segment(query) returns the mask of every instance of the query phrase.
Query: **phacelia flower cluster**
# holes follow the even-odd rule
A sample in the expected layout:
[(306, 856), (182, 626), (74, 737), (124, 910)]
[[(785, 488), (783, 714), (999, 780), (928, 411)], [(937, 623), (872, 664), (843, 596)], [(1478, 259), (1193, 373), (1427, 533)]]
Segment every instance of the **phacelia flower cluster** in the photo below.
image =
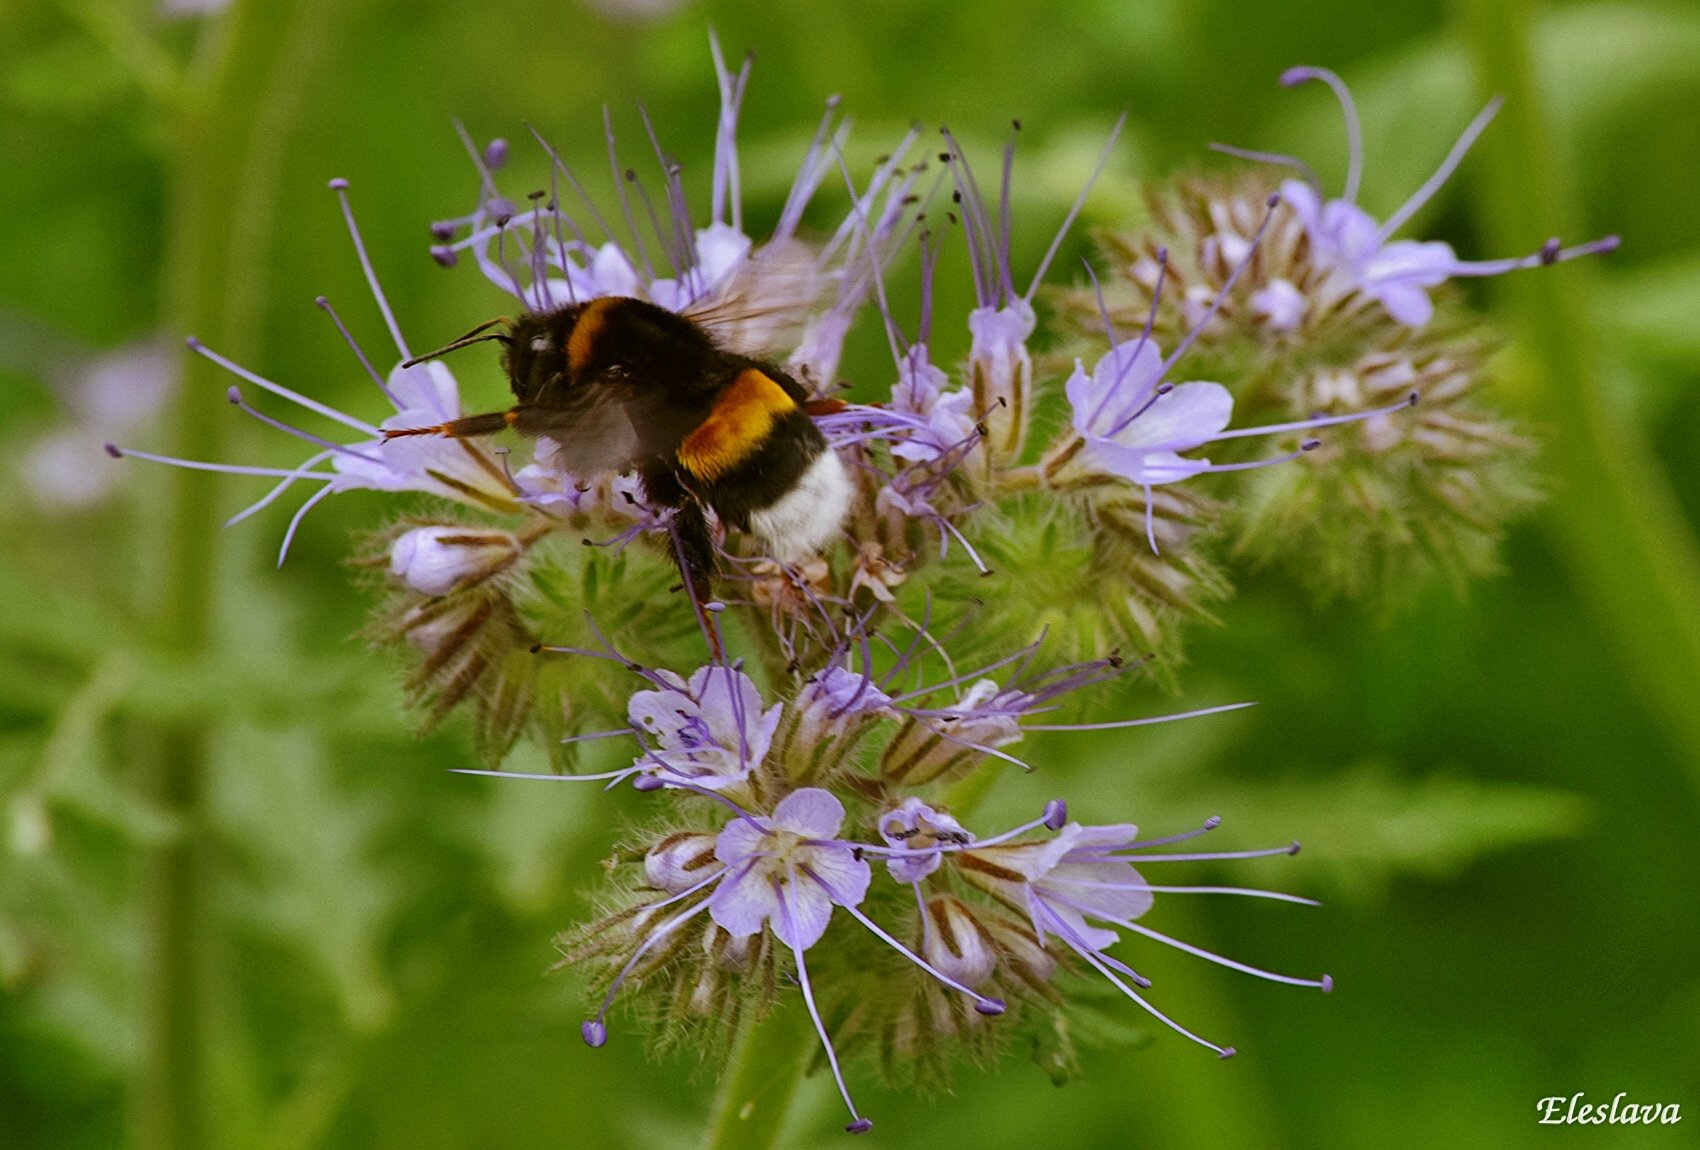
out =
[[(1148, 323), (1158, 341), (1196, 339), (1199, 356), (1218, 368), (1239, 408), (1278, 425), (1383, 411), (1331, 433), (1303, 464), (1246, 477), (1241, 497), (1222, 510), (1227, 544), (1259, 559), (1284, 561), (1320, 594), (1402, 599), (1434, 574), (1456, 583), (1493, 569), (1501, 527), (1538, 498), (1531, 437), (1479, 399), (1494, 341), (1470, 320), (1449, 281), (1536, 268), (1616, 249), (1616, 236), (1566, 248), (1556, 238), (1524, 257), (1464, 260), (1446, 243), (1397, 237), (1446, 185), (1500, 106), (1494, 100), (1469, 124), (1432, 175), (1382, 222), (1357, 204), (1365, 160), (1357, 110), (1344, 81), (1326, 68), (1297, 67), (1282, 75), (1284, 86), (1324, 82), (1340, 102), (1347, 128), (1349, 163), (1343, 191), (1332, 199), (1302, 160), (1282, 154), (1217, 145), (1217, 151), (1301, 173), (1277, 184), (1278, 208), (1268, 212), (1271, 181), (1247, 171), (1188, 177), (1150, 190), (1151, 224), (1138, 232), (1104, 232), (1104, 253), (1115, 275), (1104, 292), (1076, 289), (1059, 298), (1081, 333), (1094, 337), (1105, 323)], [(1417, 409), (1394, 416), (1388, 410), (1414, 394)]]
[[(1169, 849), (1215, 829), (1215, 817), (1191, 833), (1143, 839), (1134, 825), (1082, 826), (1055, 800), (1028, 823), (982, 835), (952, 814), (941, 797), (973, 773), (1020, 761), (1010, 750), (1031, 730), (1081, 729), (1044, 721), (1068, 694), (1102, 683), (1125, 669), (1117, 658), (1033, 673), (1034, 646), (1010, 660), (923, 683), (925, 660), (896, 658), (879, 674), (850, 653), (872, 651), (864, 631), (846, 635), (840, 658), (773, 704), (737, 663), (712, 662), (687, 675), (641, 667), (612, 648), (548, 649), (555, 656), (623, 666), (641, 685), (629, 696), (626, 726), (597, 734), (632, 741), (629, 764), (589, 775), (487, 773), (509, 780), (627, 782), (662, 805), (659, 828), (634, 837), (616, 857), (609, 914), (563, 937), (564, 966), (599, 964), (606, 973), (601, 1003), (581, 1031), (592, 1048), (609, 1041), (609, 1010), (626, 994), (662, 1003), (667, 1033), (725, 1046), (745, 1020), (798, 1000), (812, 1022), (857, 1133), (873, 1126), (855, 1105), (841, 1058), (857, 1050), (878, 1051), (893, 1077), (943, 1077), (956, 1055), (985, 1063), (1013, 1038), (1058, 1032), (1062, 972), (1094, 973), (1162, 1024), (1225, 1058), (1235, 1051), (1189, 1029), (1153, 1002), (1152, 981), (1116, 953), (1128, 938), (1148, 939), (1261, 978), (1327, 990), (1332, 980), (1271, 973), (1190, 945), (1144, 923), (1159, 893), (1219, 892), (1309, 902), (1259, 889), (1157, 885), (1136, 867), (1293, 853), (1297, 844), (1238, 853)], [(1197, 713), (1092, 725), (1121, 726), (1192, 717)]]
[[(751, 64), (730, 68), (714, 45), (719, 100), (708, 211), (692, 213), (681, 164), (645, 117), (650, 159), (629, 166), (605, 124), (613, 197), (602, 197), (540, 136), (546, 187), (504, 191), (510, 145), (463, 136), (477, 193), (431, 229), (436, 264), (472, 267), (523, 320), (573, 318), (570, 334), (498, 320), (423, 355), (403, 335), (355, 223), (346, 181), (331, 182), (394, 352), (370, 357), (321, 298), (376, 397), (349, 413), (188, 342), (231, 374), (230, 403), (306, 446), (299, 463), (186, 461), (110, 445), (110, 453), (273, 480), (241, 520), (308, 486), (284, 530), (280, 562), (308, 510), (335, 493), (363, 488), (412, 496), (410, 509), (375, 535), (360, 564), (385, 590), (370, 633), (404, 653), (406, 693), (426, 724), (469, 712), (478, 753), (492, 769), (526, 736), (548, 749), (557, 772), (530, 777), (629, 785), (655, 805), (652, 824), (629, 833), (599, 895), (608, 913), (563, 938), (567, 964), (602, 971), (602, 1000), (581, 1032), (593, 1048), (608, 1040), (611, 1006), (641, 994), (661, 1042), (722, 1046), (770, 1010), (804, 1010), (859, 1133), (872, 1126), (852, 1101), (843, 1059), (867, 1050), (892, 1078), (940, 1080), (958, 1057), (986, 1063), (1015, 1036), (1066, 1035), (1068, 972), (1099, 977), (1158, 1022), (1224, 1057), (1233, 1048), (1191, 1031), (1125, 945), (1156, 942), (1270, 980), (1329, 990), (1331, 980), (1273, 974), (1160, 933), (1157, 896), (1208, 891), (1308, 902), (1265, 890), (1153, 883), (1154, 867), (1287, 853), (1179, 848), (1217, 825), (1152, 839), (1130, 825), (1073, 823), (1060, 799), (1015, 828), (977, 821), (971, 802), (998, 769), (1027, 769), (1030, 732), (1105, 730), (1207, 714), (1066, 722), (1108, 693), (1090, 690), (1137, 667), (1172, 678), (1180, 625), (1227, 594), (1226, 563), (1243, 555), (1294, 558), (1322, 591), (1408, 585), (1414, 564), (1467, 575), (1489, 564), (1496, 527), (1531, 495), (1525, 437), (1474, 399), (1489, 344), (1444, 284), (1609, 250), (1613, 240), (1499, 261), (1461, 260), (1448, 245), (1396, 237), (1454, 171), (1493, 110), (1476, 119), (1431, 179), (1382, 223), (1357, 206), (1362, 154), (1350, 95), (1330, 71), (1295, 68), (1285, 81), (1323, 80), (1339, 95), (1349, 125), (1352, 170), (1338, 199), (1308, 180), (1185, 179), (1155, 194), (1150, 228), (1106, 238), (1107, 282), (1056, 294), (1066, 355), (1050, 351), (1036, 305), (1065, 235), (1088, 206), (1093, 172), (1033, 268), (1016, 267), (1013, 138), (992, 184), (948, 131), (925, 159), (914, 130), (859, 177), (843, 158), (849, 123), (830, 100), (766, 237), (746, 230), (737, 137)], [(566, 420), (605, 317), (622, 309), (689, 336), (727, 378), (692, 379), (643, 417), (678, 433), (620, 474), (564, 449), (569, 422), (526, 442), (517, 468), (501, 433), (548, 392)], [(501, 340), (517, 406), (468, 420), (446, 361)], [(739, 443), (765, 443), (789, 419), (762, 504), (707, 496)], [(965, 245), (974, 303), (965, 316), (941, 315), (934, 288), (943, 246)], [(846, 334), (869, 312), (885, 330), (891, 362), (840, 380)], [(622, 396), (660, 387), (659, 341), (595, 378)], [(919, 311), (897, 315), (885, 289), (919, 249)], [(778, 526), (806, 524), (806, 547), (751, 528), (754, 507)], [(947, 322), (967, 339), (962, 363), (935, 354)], [(630, 418), (597, 425), (641, 444), (657, 430)], [(515, 354), (564, 368), (521, 379)], [(1062, 665), (1034, 671), (1041, 649)]]

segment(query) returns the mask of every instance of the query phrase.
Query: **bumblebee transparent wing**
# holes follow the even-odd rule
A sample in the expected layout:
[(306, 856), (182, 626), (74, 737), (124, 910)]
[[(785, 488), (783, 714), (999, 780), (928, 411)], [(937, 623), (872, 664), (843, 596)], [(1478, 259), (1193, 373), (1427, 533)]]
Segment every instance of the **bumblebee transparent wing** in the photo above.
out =
[(811, 248), (795, 241), (764, 249), (739, 263), (729, 275), (681, 313), (708, 331), (719, 347), (731, 353), (762, 359), (781, 359), (799, 344), (809, 320), (818, 313), (831, 281), (820, 271)]
[(553, 394), (550, 404), (519, 405), (512, 410), (511, 426), (523, 435), (545, 437), (554, 443), (557, 466), (577, 476), (624, 470), (660, 456), (669, 455), (700, 420), (702, 413), (681, 407), (659, 389), (623, 380), (582, 384)]

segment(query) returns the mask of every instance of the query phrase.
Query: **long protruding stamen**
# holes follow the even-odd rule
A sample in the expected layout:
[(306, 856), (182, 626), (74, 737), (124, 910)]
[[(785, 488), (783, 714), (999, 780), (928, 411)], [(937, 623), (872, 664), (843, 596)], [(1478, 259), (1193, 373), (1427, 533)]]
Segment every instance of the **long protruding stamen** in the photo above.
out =
[(1322, 905), (1318, 900), (1286, 893), (1259, 889), (1212, 886), (1182, 886), (1141, 883), (1100, 882), (1071, 879), (1068, 885), (1072, 888), (1113, 890), (1122, 891), (1179, 894), (1220, 894), (1269, 899), (1301, 905), (1317, 907)]
[(373, 381), (381, 391), (398, 409), (402, 406), (388, 387), (383, 377), (374, 367), (359, 344), (345, 325), (327, 297), (322, 295), (315, 298), (315, 305), (328, 314), (348, 345)]
[[(1235, 1048), (1221, 1046), (1189, 1030), (1160, 1011), (1134, 989), (1124, 984), (1120, 977), (1102, 961), (1107, 957), (1081, 942), (1067, 937), (1073, 931), (1060, 935), (1077, 954), (1101, 973), (1115, 986), (1154, 1017), (1178, 1033), (1196, 1043), (1216, 1052), (1219, 1058), (1230, 1058), (1236, 1053)], [(1057, 925), (1067, 932), (1067, 926), (1052, 912), (1046, 911)]]
[(383, 467), (384, 461), (378, 457), (318, 436), (261, 412), (243, 399), (238, 388), (233, 385), (227, 391), (227, 400), (246, 414), (267, 425), (332, 452), (351, 456)]
[(947, 151), (941, 158), (947, 162), (956, 184), (956, 199), (961, 208), (975, 286), (977, 306), (984, 307), (999, 305), (1008, 301), (1000, 297), (999, 288), (1002, 280), (997, 255), (996, 233), (972, 170), (957, 140), (948, 128), (941, 128), (941, 134), (947, 143)]
[(1377, 242), (1383, 242), (1398, 231), (1450, 178), (1476, 140), (1497, 114), (1503, 104), (1503, 97), (1495, 96), (1471, 122), (1455, 143), (1437, 170), (1382, 224), (1377, 233)]
[(1288, 88), (1312, 80), (1321, 80), (1329, 86), (1340, 103), (1348, 132), (1349, 164), (1343, 199), (1349, 203), (1355, 203), (1361, 182), (1363, 162), (1363, 144), (1361, 128), (1355, 104), (1349, 90), (1341, 78), (1332, 70), (1318, 67), (1296, 66), (1282, 73), (1280, 83)]
[[(581, 1033), (587, 1044), (597, 1049), (606, 1042), (605, 1017), (625, 979), (645, 955), (681, 925), (710, 906), (710, 901), (706, 899), (696, 905), (676, 915), (650, 932), (634, 951), (612, 981), (593, 1019), (582, 1024)], [(677, 902), (720, 880), (727, 870), (723, 867), (688, 889), (667, 899), (636, 909), (648, 913)]]
[(1103, 920), (1153, 939), (1192, 955), (1231, 969), (1271, 981), (1292, 985), (1312, 987), (1327, 991), (1332, 989), (1332, 978), (1326, 974), (1319, 979), (1308, 979), (1280, 974), (1259, 968), (1222, 956), (1169, 936), (1131, 920), (1105, 919)]
[(105, 452), (113, 458), (135, 458), (191, 470), (292, 479), (299, 478), (331, 480), (337, 477), (334, 473), (302, 473), (297, 469), (290, 469), (216, 463), (186, 459), (123, 447), (109, 443), (104, 445)]
[(1363, 421), (1377, 416), (1395, 413), (1416, 406), (1420, 398), (1418, 392), (1412, 391), (1402, 400), (1382, 407), (1343, 415), (1246, 428), (1228, 430), (1211, 437), (1207, 442), (1250, 436), (1266, 435), (1298, 430), (1308, 430), (1320, 427)]
[[(616, 235), (576, 175), (556, 150), (536, 129), (531, 128), (533, 137), (549, 156), (553, 172), (566, 178), (585, 207), (589, 217), (603, 233), (606, 241), (619, 245)], [(587, 248), (592, 246), (579, 228), (574, 217), (557, 211), (557, 216), (564, 219), (573, 230), (578, 241)]]
[[(806, 966), (803, 948), (789, 944), (797, 966), (798, 981), (809, 1014), (820, 1039), (836, 1084), (853, 1120), (846, 1128), (847, 1132), (864, 1133), (872, 1129), (872, 1122), (860, 1115), (849, 1092), (834, 1048), (816, 1004)], [(777, 909), (783, 920), (788, 935), (795, 935), (794, 921), (790, 908), (786, 885), (774, 879), (772, 883), (777, 901)]]
[(785, 202), (774, 230), (774, 239), (782, 241), (791, 237), (800, 223), (805, 207), (831, 168), (831, 164), (826, 154), (829, 140), (836, 142), (840, 129), (834, 127), (842, 97), (835, 94), (827, 98), (824, 111)]
[(857, 908), (841, 898), (836, 890), (808, 865), (802, 865), (801, 870), (821, 887), (836, 904), (842, 907), (867, 929), (883, 941), (943, 984), (973, 999), (979, 1013), (989, 1016), (1001, 1015), (1007, 1006), (1003, 1001), (983, 995), (944, 974), (887, 932)]
[(268, 507), (286, 492), (299, 479), (334, 478), (334, 473), (319, 473), (312, 470), (319, 464), (330, 458), (333, 453), (326, 451), (313, 454), (289, 475), (283, 478), (265, 495), (226, 520), (222, 526), (230, 527), (242, 522)]
[(1256, 470), (1294, 461), (1322, 446), (1321, 439), (1310, 438), (1305, 440), (1297, 449), (1272, 458), (1242, 462), (1222, 464), (1212, 464), (1202, 469), (1214, 473)]
[(1243, 148), (1235, 146), (1212, 142), (1207, 145), (1209, 149), (1219, 153), (1255, 162), (1292, 167), (1298, 170), (1303, 180), (1321, 195), (1321, 182), (1309, 165), (1299, 158), (1282, 153)]
[(330, 181), (328, 186), (336, 193), (359, 261), (375, 300), (395, 343), (401, 360), (409, 358), (410, 351), (377, 277), (356, 222), (348, 195), (349, 181), (339, 178)]
[(1593, 254), (1606, 254), (1616, 250), (1621, 244), (1620, 236), (1612, 234), (1590, 242), (1566, 248), (1561, 247), (1556, 238), (1550, 240), (1538, 251), (1528, 256), (1497, 260), (1455, 261), (1447, 271), (1453, 276), (1489, 276), (1520, 269), (1546, 266)]
[[(1246, 254), (1234, 268), (1199, 321), (1190, 329), (1160, 366), (1155, 378), (1162, 379), (1174, 365), (1190, 348), (1220, 311), (1238, 280), (1255, 257), (1281, 201), (1279, 194), (1271, 194), (1266, 201), (1266, 211), (1247, 248)], [(1118, 427), (1111, 433), (1112, 437), (1123, 428)]]
[(663, 150), (647, 108), (640, 103), (639, 110), (641, 119), (664, 177), (669, 221), (671, 225), (672, 260), (682, 277), (695, 269), (697, 263), (693, 231), (682, 182), (682, 166)]
[(1098, 160), (1046, 252), (1040, 261), (1028, 290), (1023, 297), (1024, 301), (1030, 304), (1035, 296), (1047, 270), (1084, 205), (1091, 190), (1107, 165), (1113, 148), (1126, 124), (1128, 113), (1125, 109), (1115, 123), (1100, 153)]
[(290, 401), (369, 436), (376, 438), (380, 433), (378, 428), (372, 425), (258, 375), (208, 348), (196, 337), (188, 336), (185, 344), (193, 351), (242, 379)]
[[(1160, 854), (1125, 853), (1135, 848), (1116, 848), (1115, 857), (1138, 863), (1188, 861), (1207, 861), (1271, 857), (1281, 855), (1297, 855), (1301, 845), (1295, 841), (1286, 846), (1230, 852)], [(1107, 851), (1105, 857), (1111, 857)]]
[(1029, 731), (1076, 731), (1114, 729), (1155, 724), (1239, 710), (1257, 705), (1254, 701), (1220, 705), (1183, 712), (1145, 718), (1112, 721), (1100, 723), (1068, 724), (1024, 724), (1023, 729)]
[[(450, 773), (516, 780), (547, 781), (601, 781), (623, 778), (632, 773), (635, 768), (623, 768), (617, 771), (589, 774), (528, 773), (486, 769), (462, 768), (453, 768)], [(585, 739), (632, 734), (631, 728), (623, 728), (614, 731), (601, 733), (593, 736), (585, 736), (578, 740), (561, 740), (565, 742), (581, 741)]]
[(629, 197), (626, 192), (623, 168), (619, 161), (616, 136), (612, 124), (610, 109), (604, 104), (602, 112), (607, 155), (622, 215), (636, 255), (644, 273), (644, 280), (651, 283), (657, 278), (631, 208)]
[(286, 560), (294, 538), (302, 522), (310, 511), (336, 490), (334, 486), (327, 485), (308, 498), (295, 512), (287, 526), (280, 544), (276, 565), (281, 568)]

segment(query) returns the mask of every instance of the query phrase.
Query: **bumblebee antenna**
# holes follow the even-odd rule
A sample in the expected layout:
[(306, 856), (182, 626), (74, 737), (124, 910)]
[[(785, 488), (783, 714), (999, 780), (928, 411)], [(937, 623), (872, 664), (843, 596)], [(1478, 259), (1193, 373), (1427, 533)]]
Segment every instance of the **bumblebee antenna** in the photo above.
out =
[(506, 317), (497, 317), (479, 325), (441, 348), (409, 359), (402, 364), (402, 368), (410, 368), (424, 362), (438, 358), (450, 352), (475, 343), (494, 340), (506, 341), (510, 338), (506, 332), (489, 333), (489, 329), (501, 325), (511, 324), (511, 320)]

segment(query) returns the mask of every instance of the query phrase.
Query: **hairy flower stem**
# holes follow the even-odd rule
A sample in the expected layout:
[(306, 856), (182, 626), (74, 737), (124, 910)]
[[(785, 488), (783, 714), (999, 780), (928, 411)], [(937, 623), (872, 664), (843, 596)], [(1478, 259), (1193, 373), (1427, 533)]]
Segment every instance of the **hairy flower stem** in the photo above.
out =
[(818, 1042), (800, 1001), (781, 1002), (770, 1014), (747, 1022), (736, 1044), (716, 1098), (705, 1144), (706, 1150), (772, 1150), (777, 1146), (798, 1085)]
[[(207, 23), (189, 72), (175, 94), (176, 136), (164, 288), (165, 327), (217, 340), (218, 346), (249, 355), (257, 343), (270, 259), (270, 242), (287, 132), (331, 10), (327, 0), (306, 0), (297, 4), (239, 5)], [(142, 1059), (133, 1099), (133, 1144), (143, 1150), (191, 1150), (225, 1141), (209, 1126), (208, 1083), (217, 1070), (209, 1055), (208, 999), (219, 992), (207, 927), (204, 808), (208, 733), (203, 722), (184, 718), (147, 733), (135, 765), (139, 790), (172, 822), (177, 833), (150, 849), (144, 862)], [(213, 580), (221, 517), (213, 474), (179, 469), (171, 474), (164, 522), (165, 560), (155, 601), (159, 645), (180, 661), (204, 658), (212, 647)], [(184, 383), (171, 420), (176, 455), (216, 459), (222, 452), (224, 414), (204, 399), (222, 385), (210, 363), (188, 356)]]
[[(1547, 508), (1546, 524), (1578, 583), (1614, 639), (1617, 656), (1686, 758), (1692, 783), (1700, 787), (1700, 710), (1694, 706), (1693, 687), (1700, 679), (1700, 548), (1641, 431), (1614, 415), (1601, 383), (1597, 340), (1584, 293), (1590, 268), (1579, 266), (1554, 274), (1508, 278), (1501, 287), (1513, 304), (1526, 369), (1520, 382), (1542, 424), (1555, 429), (1546, 458), (1568, 481), (1556, 490)], [(1551, 131), (1534, 77), (1527, 0), (1458, 0), (1453, 9), (1478, 66), (1482, 86), (1507, 96), (1493, 146), (1482, 151), (1479, 189), (1485, 233), (1496, 244), (1513, 244), (1563, 232), (1576, 210), (1552, 153)]]

